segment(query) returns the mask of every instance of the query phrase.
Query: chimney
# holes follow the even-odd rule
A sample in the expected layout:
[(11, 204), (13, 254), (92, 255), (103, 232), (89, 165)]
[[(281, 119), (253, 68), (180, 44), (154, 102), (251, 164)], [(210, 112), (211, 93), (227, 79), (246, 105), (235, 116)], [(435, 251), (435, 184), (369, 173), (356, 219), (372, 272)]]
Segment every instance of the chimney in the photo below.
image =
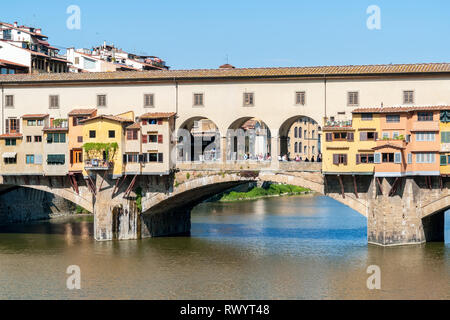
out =
[(39, 28), (37, 29), (35, 29), (35, 33), (40, 34), (41, 34), (41, 29)]
[(14, 22), (14, 27), (17, 28), (18, 26), (18, 22)]

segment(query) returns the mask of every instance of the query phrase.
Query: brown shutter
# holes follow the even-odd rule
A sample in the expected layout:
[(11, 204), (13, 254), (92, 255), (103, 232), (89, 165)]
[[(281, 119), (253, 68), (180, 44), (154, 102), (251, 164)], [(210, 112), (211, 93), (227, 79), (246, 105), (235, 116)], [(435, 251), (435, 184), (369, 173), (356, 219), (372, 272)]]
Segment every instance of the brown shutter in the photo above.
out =
[(361, 158), (361, 155), (359, 154), (357, 154), (356, 157), (356, 164), (360, 164), (361, 163), (361, 159), (360, 161)]
[(70, 164), (73, 164), (73, 158), (74, 150), (71, 150), (70, 153)]
[(360, 141), (367, 141), (367, 132), (360, 132)]
[(147, 141), (147, 135), (142, 135), (142, 143), (147, 143), (148, 139)]
[(163, 143), (163, 135), (158, 135), (158, 143), (161, 144)]
[(333, 154), (333, 164), (338, 165), (339, 163), (339, 155), (337, 154)]
[(375, 140), (378, 140), (378, 132), (375, 132), (375, 136), (374, 134), (375, 137)]
[(343, 158), (344, 162), (344, 165), (347, 165), (347, 154), (344, 154), (343, 156), (344, 160)]
[(127, 140), (132, 140), (132, 130), (127, 130)]
[(332, 133), (326, 133), (326, 140), (327, 142), (331, 142), (332, 140)]
[(6, 124), (5, 129), (6, 127), (6, 132), (4, 133), (9, 134), (9, 119), (6, 119)]
[(354, 134), (353, 132), (349, 132), (347, 135), (347, 140), (351, 142), (355, 141), (354, 140)]

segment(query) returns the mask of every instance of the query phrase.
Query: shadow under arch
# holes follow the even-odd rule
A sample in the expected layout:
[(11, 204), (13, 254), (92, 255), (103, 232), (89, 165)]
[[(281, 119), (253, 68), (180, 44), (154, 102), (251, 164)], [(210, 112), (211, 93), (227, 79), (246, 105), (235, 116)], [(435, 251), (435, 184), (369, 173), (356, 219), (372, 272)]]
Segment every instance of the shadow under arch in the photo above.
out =
[(206, 116), (194, 116), (183, 121), (177, 130), (177, 161), (185, 162), (194, 161), (214, 161), (220, 158), (220, 132), (216, 123)]
[(291, 160), (298, 156), (303, 160), (307, 159), (311, 160), (313, 156), (315, 160), (321, 152), (321, 141), (322, 129), (318, 121), (308, 116), (303, 115), (299, 115), (293, 116), (285, 120), (278, 129), (279, 135), (279, 149), (281, 155), (286, 155)]

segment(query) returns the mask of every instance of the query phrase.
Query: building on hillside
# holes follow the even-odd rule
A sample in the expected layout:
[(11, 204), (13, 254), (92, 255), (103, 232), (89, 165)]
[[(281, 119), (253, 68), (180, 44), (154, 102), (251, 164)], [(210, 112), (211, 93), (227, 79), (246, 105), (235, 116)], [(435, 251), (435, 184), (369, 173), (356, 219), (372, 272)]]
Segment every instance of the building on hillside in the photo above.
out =
[(69, 127), (68, 136), (69, 160), (69, 173), (74, 174), (82, 174), (84, 166), (83, 157), (83, 120), (93, 117), (97, 116), (97, 109), (75, 109), (70, 111), (68, 115), (68, 129)]
[(67, 48), (66, 55), (67, 60), (71, 62), (72, 66), (71, 72), (97, 72), (120, 71), (137, 71), (160, 70), (165, 70), (169, 69), (165, 62), (159, 58), (154, 56), (150, 56), (138, 55), (126, 52), (121, 49), (117, 48), (113, 45), (107, 45), (106, 42), (101, 46), (95, 47), (91, 49), (83, 49)]
[(123, 156), (125, 148), (125, 132), (127, 127), (135, 122), (134, 113), (130, 111), (117, 115), (99, 115), (80, 121), (83, 125), (83, 155), (84, 163), (83, 176), (88, 177), (90, 171), (94, 171), (103, 170), (110, 171), (113, 179), (123, 176), (124, 169)]
[(42, 29), (24, 26), (18, 26), (17, 21), (12, 24), (0, 22), (0, 74), (23, 73), (64, 73), (69, 71), (68, 61), (59, 55), (59, 49), (49, 44), (48, 37), (40, 33)]

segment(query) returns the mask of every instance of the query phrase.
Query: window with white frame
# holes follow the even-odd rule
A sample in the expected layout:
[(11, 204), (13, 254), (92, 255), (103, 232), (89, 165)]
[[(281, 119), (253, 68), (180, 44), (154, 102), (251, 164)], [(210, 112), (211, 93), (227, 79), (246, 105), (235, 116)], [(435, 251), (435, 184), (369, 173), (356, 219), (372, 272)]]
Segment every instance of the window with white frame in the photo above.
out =
[(144, 107), (149, 108), (154, 107), (154, 94), (144, 94)]
[(409, 90), (407, 91), (403, 91), (403, 103), (406, 104), (413, 104), (414, 102), (414, 91)]
[(244, 92), (244, 100), (243, 102), (244, 106), (253, 106), (254, 104), (254, 95), (255, 94), (251, 93), (246, 92), (245, 94)]
[(298, 91), (297, 93), (296, 91), (295, 99), (296, 105), (305, 105), (305, 91)]
[(435, 154), (433, 153), (417, 153), (416, 156), (416, 163), (434, 163), (435, 161)]
[(359, 104), (359, 92), (353, 91), (355, 92), (348, 92), (347, 103), (348, 101), (348, 106), (358, 106)]
[(416, 141), (435, 141), (435, 133), (433, 132), (418, 132), (414, 135), (416, 135)]

